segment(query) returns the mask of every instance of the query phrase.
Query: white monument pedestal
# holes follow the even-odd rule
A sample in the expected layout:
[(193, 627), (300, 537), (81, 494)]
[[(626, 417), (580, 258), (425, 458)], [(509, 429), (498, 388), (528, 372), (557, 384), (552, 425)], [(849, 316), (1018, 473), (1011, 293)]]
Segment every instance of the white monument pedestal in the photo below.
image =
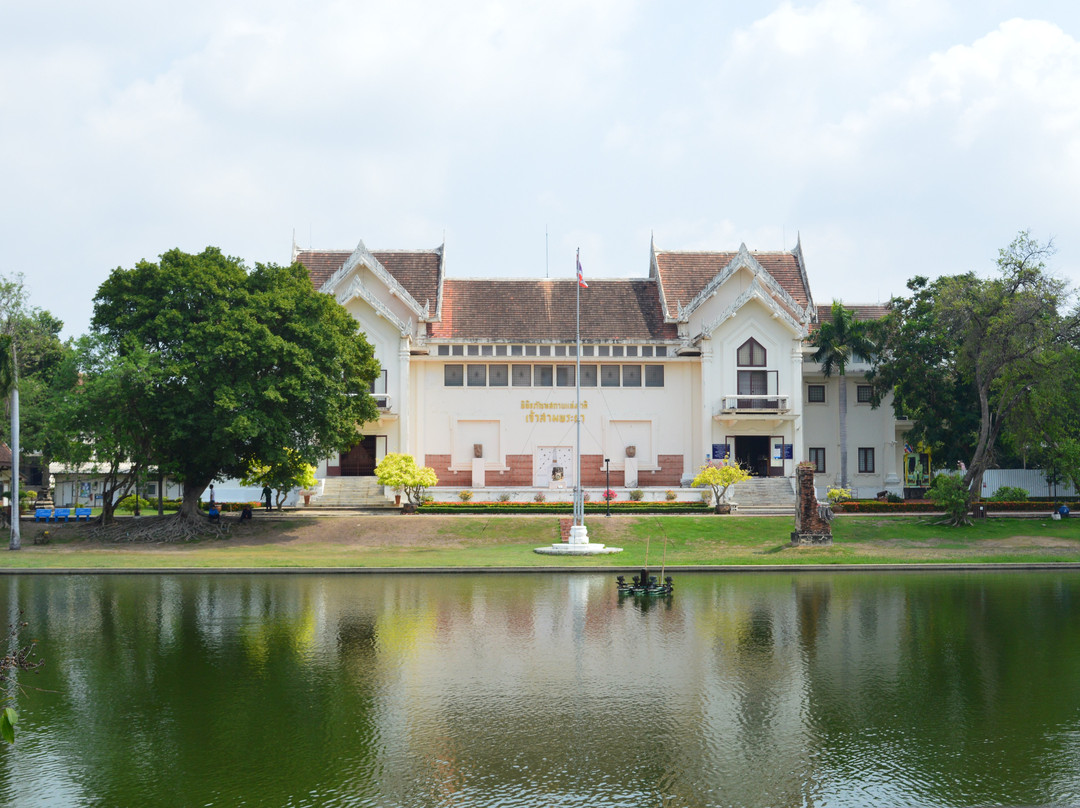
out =
[(536, 548), (535, 552), (540, 554), (555, 555), (586, 555), (609, 554), (621, 552), (622, 548), (607, 547), (603, 544), (589, 543), (586, 525), (575, 525), (570, 528), (569, 542), (555, 544), (548, 547)]
[(638, 463), (636, 457), (626, 457), (624, 463), (624, 487), (633, 489), (638, 487)]
[(472, 463), (472, 488), (481, 488), (485, 487), (485, 463), (483, 458), (473, 458)]

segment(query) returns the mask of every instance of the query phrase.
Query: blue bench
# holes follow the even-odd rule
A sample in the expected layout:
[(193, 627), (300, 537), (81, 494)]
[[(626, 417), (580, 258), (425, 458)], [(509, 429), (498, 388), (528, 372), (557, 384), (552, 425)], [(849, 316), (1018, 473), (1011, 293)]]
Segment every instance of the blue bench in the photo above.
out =
[(49, 521), (51, 514), (51, 510), (43, 508), (39, 508), (35, 510), (35, 516), (34, 521), (36, 522), (42, 520)]
[(51, 521), (59, 522), (61, 517), (63, 518), (64, 522), (68, 521), (70, 514), (70, 508), (59, 508), (53, 510)]
[(85, 517), (86, 521), (88, 522), (91, 516), (91, 508), (75, 508), (74, 513), (77, 523), (81, 517)]

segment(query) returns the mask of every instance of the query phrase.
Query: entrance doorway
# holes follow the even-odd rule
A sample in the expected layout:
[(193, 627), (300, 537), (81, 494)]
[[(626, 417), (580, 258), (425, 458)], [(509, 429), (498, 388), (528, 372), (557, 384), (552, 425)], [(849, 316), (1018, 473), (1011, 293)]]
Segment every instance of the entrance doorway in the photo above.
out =
[(374, 476), (374, 470), (380, 454), (385, 454), (386, 436), (365, 436), (347, 452), (340, 454), (340, 476)]
[(747, 469), (752, 475), (764, 477), (769, 475), (769, 436), (735, 436), (734, 441), (735, 461), (740, 465)]

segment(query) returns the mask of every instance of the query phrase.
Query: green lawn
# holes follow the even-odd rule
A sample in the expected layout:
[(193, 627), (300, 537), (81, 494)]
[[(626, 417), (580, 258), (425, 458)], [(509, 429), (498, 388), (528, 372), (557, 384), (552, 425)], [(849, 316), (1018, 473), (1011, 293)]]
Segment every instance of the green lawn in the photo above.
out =
[(643, 516), (594, 517), (587, 519), (590, 541), (625, 548), (621, 554), (580, 558), (543, 556), (532, 551), (557, 540), (557, 516), (365, 516), (311, 517), (274, 515), (235, 528), (230, 537), (178, 544), (103, 543), (88, 539), (87, 525), (49, 525), (51, 542), (46, 546), (33, 543), (46, 526), (23, 522), (23, 550), (0, 554), (0, 568), (165, 568), (384, 567), (585, 567), (636, 566), (644, 563), (647, 549), (649, 565), (717, 565), (1023, 562), (1080, 562), (1080, 520), (992, 518), (964, 528), (948, 528), (925, 516), (877, 516), (839, 517), (834, 523), (834, 544), (823, 548), (793, 548), (788, 544), (793, 521), (787, 517)]

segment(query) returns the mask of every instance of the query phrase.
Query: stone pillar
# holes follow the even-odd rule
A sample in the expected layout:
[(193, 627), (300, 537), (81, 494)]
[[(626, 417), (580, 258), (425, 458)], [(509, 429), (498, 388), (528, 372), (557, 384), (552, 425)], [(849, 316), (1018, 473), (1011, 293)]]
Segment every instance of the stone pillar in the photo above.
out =
[(638, 461), (636, 457), (626, 457), (624, 460), (624, 486), (627, 488), (636, 488), (638, 485)]
[(796, 416), (792, 422), (791, 440), (792, 444), (792, 475), (795, 476), (795, 468), (806, 458), (803, 437), (803, 406), (805, 391), (802, 372), (803, 366), (802, 341), (797, 339), (793, 341), (791, 358), (792, 370), (792, 389), (789, 403), (792, 413)]
[(811, 545), (815, 546), (832, 545), (831, 527), (828, 520), (829, 509), (821, 507), (817, 501), (814, 484), (814, 467), (809, 463), (799, 463), (796, 467), (796, 503), (795, 530), (791, 534), (791, 546)]
[[(398, 438), (399, 446), (398, 451), (404, 453), (412, 453), (409, 438), (409, 421), (411, 416), (409, 404), (410, 388), (410, 341), (408, 337), (402, 337), (399, 348), (398, 391), (398, 399), (393, 402), (394, 408), (398, 415)], [(388, 388), (387, 393), (391, 393)]]

